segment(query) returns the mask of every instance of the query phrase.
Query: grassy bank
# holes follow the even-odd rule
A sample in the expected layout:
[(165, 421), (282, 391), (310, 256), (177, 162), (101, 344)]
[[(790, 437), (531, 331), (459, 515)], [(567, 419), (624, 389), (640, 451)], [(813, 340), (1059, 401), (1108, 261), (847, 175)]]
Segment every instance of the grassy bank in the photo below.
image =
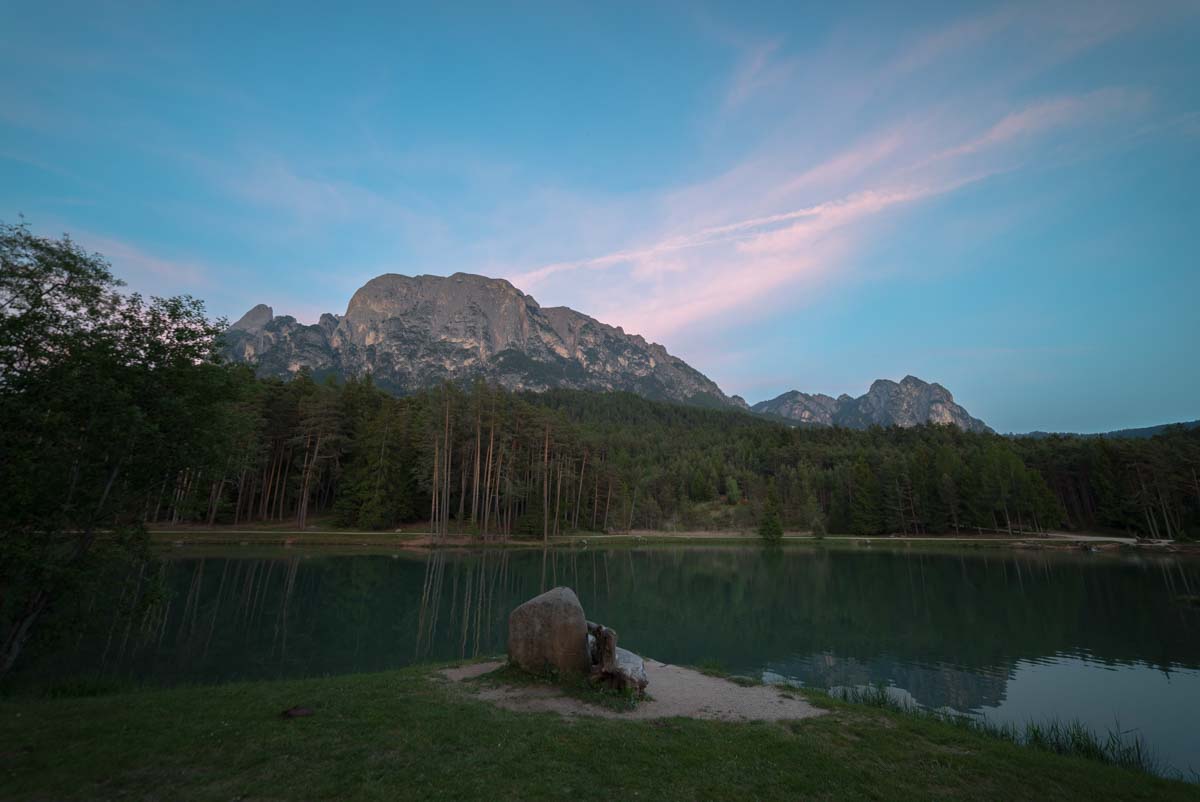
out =
[(1152, 774), (1170, 774), (1156, 756), (1136, 734), (1126, 733), (1115, 727), (1101, 735), (1079, 721), (1050, 720), (1043, 722), (1028, 722), (1021, 726), (996, 724), (982, 718), (932, 710), (918, 706), (893, 694), (885, 685), (863, 688), (848, 688), (832, 693), (833, 698), (855, 704), (890, 710), (897, 713), (940, 721), (992, 738), (1004, 740), (1030, 748), (1049, 751), (1057, 754), (1083, 757), (1087, 759)]
[[(855, 799), (1200, 799), (1200, 788), (1118, 767), (1018, 746), (953, 724), (825, 698), (830, 714), (795, 724), (735, 724), (681, 720), (639, 722), (510, 713), (472, 699), (460, 687), (432, 679), (427, 666), (376, 674), (133, 692), (78, 698), (0, 700), (0, 799), (170, 798), (174, 799), (619, 798), (637, 796), (664, 799), (848, 798)], [(278, 713), (297, 704), (313, 709), (312, 717), (283, 720)]]

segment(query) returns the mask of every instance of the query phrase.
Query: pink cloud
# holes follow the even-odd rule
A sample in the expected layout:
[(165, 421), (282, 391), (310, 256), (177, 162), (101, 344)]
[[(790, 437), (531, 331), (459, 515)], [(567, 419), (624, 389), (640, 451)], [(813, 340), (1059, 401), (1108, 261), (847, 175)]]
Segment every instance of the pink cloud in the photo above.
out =
[(981, 44), (1015, 23), (1020, 15), (1016, 8), (1010, 7), (999, 11), (951, 23), (922, 37), (906, 48), (881, 72), (886, 75), (895, 76), (913, 72), (960, 53), (969, 48)]
[(841, 185), (850, 180), (858, 178), (865, 172), (894, 155), (911, 140), (911, 132), (907, 131), (908, 126), (898, 126), (880, 135), (847, 150), (782, 182), (769, 196), (773, 199), (780, 199), (792, 196), (802, 190)]
[(1080, 124), (1101, 115), (1134, 110), (1145, 105), (1148, 98), (1144, 93), (1115, 88), (1107, 88), (1082, 95), (1059, 97), (1039, 102), (1008, 114), (976, 138), (941, 154), (937, 158), (956, 158), (974, 153), (1061, 126)]
[[(1145, 98), (1136, 92), (1108, 89), (1034, 102), (1010, 111), (993, 123), (963, 131), (947, 141), (944, 130), (925, 136), (919, 123), (902, 123), (801, 171), (775, 174), (750, 163), (737, 166), (711, 184), (668, 195), (664, 220), (686, 219), (671, 209), (674, 203), (686, 208), (705, 200), (709, 219), (725, 211), (726, 221), (675, 229), (642, 246), (615, 250), (595, 257), (549, 264), (510, 276), (518, 287), (585, 296), (571, 302), (605, 319), (652, 338), (665, 338), (702, 323), (707, 328), (736, 324), (744, 310), (774, 303), (784, 296), (802, 304), (797, 292), (810, 297), (824, 285), (841, 278), (848, 259), (873, 237), (873, 220), (1021, 166), (1030, 160), (1023, 145), (1068, 133), (1139, 108)], [(769, 213), (735, 216), (737, 212), (761, 206), (763, 199), (791, 199), (821, 190), (825, 200)], [(746, 194), (720, 194), (731, 184), (739, 184)], [(587, 275), (615, 274), (597, 282)]]

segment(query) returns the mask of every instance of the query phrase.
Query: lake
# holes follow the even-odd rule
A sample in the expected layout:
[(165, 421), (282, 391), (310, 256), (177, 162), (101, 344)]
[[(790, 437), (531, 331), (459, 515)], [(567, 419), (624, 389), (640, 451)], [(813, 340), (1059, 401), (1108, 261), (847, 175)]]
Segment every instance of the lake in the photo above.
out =
[(418, 662), (503, 652), (507, 614), (516, 604), (560, 583), (576, 589), (589, 618), (617, 629), (621, 645), (658, 660), (681, 664), (717, 663), (732, 672), (820, 687), (842, 687), (884, 683), (917, 704), (984, 716), (998, 722), (1077, 718), (1102, 733), (1115, 727), (1140, 734), (1164, 762), (1186, 774), (1200, 766), (1200, 646), (1200, 561), (1163, 555), (1128, 555), (862, 545), (830, 548), (687, 547), (529, 550), (337, 555), (286, 550), (168, 555), (161, 568), (166, 595), (150, 607), (133, 602), (153, 584), (134, 576), (110, 598), (87, 600), (95, 627), (29, 659), (21, 673), (45, 679), (96, 674), (142, 683), (174, 684), (376, 671)]

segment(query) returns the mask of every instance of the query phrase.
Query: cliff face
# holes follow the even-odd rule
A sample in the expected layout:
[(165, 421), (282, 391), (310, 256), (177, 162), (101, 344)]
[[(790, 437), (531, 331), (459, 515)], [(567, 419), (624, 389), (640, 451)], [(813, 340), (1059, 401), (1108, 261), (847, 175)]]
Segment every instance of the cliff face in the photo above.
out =
[(310, 326), (298, 323), (292, 316), (275, 317), (271, 308), (260, 304), (249, 311), (226, 332), (225, 356), (233, 360), (254, 363), (260, 375), (288, 376), (295, 373), (302, 367), (307, 367), (316, 374), (338, 369), (337, 356), (330, 347), (329, 338), (332, 328), (327, 320), (337, 320), (333, 315), (323, 315), (319, 324)]
[(834, 426), (834, 416), (839, 406), (839, 400), (823, 394), (809, 394), (798, 391), (789, 391), (769, 401), (761, 402), (751, 407), (752, 411), (788, 419), (804, 424)]
[(973, 417), (961, 406), (954, 402), (951, 393), (939, 384), (929, 383), (910, 375), (899, 382), (881, 379), (874, 382), (867, 393), (857, 398), (842, 394), (837, 400), (825, 395), (811, 395), (793, 391), (752, 406), (753, 411), (814, 425), (834, 425), (858, 429), (866, 428), (872, 425), (909, 427), (926, 423), (953, 424), (966, 431), (979, 432), (992, 431), (980, 420)]
[(271, 307), (257, 306), (229, 329), (226, 348), (228, 358), (255, 364), (260, 375), (288, 376), (304, 366), (317, 373), (357, 376), (370, 374), (380, 386), (403, 393), (450, 381), (483, 379), (513, 390), (544, 390), (557, 387), (596, 390), (626, 390), (657, 399), (696, 403), (734, 404), (712, 381), (658, 345), (565, 307), (545, 308), (505, 280), (459, 273), (448, 277), (387, 274), (371, 280), (354, 294), (344, 316), (324, 315), (317, 325), (302, 325), (290, 317), (274, 317)]

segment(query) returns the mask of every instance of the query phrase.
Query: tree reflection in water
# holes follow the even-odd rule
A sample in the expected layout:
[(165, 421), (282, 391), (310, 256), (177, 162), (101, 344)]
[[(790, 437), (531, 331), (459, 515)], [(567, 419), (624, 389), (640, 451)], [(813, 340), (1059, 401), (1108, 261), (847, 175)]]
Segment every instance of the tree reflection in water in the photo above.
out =
[[(716, 660), (731, 670), (823, 686), (889, 683), (923, 705), (967, 712), (1003, 707), (1017, 668), (1053, 664), (1083, 685), (1104, 680), (1096, 671), (1143, 672), (1142, 687), (1162, 683), (1165, 694), (1190, 692), (1180, 676), (1200, 676), (1200, 610), (1192, 601), (1200, 590), (1200, 563), (1167, 555), (1124, 555), (891, 547), (874, 544), (869, 548), (749, 548), (501, 549), (351, 556), (288, 552), (257, 556), (171, 556), (155, 568), (136, 570), (107, 584), (107, 593), (78, 601), (87, 628), (31, 649), (15, 680), (40, 681), (98, 672), (121, 680), (166, 684), (385, 670), (417, 661), (458, 659), (503, 652), (511, 607), (556, 584), (574, 587), (590, 618), (613, 626), (631, 648), (657, 659), (684, 665)], [(1200, 716), (1200, 698), (1179, 698), (1178, 708)]]

